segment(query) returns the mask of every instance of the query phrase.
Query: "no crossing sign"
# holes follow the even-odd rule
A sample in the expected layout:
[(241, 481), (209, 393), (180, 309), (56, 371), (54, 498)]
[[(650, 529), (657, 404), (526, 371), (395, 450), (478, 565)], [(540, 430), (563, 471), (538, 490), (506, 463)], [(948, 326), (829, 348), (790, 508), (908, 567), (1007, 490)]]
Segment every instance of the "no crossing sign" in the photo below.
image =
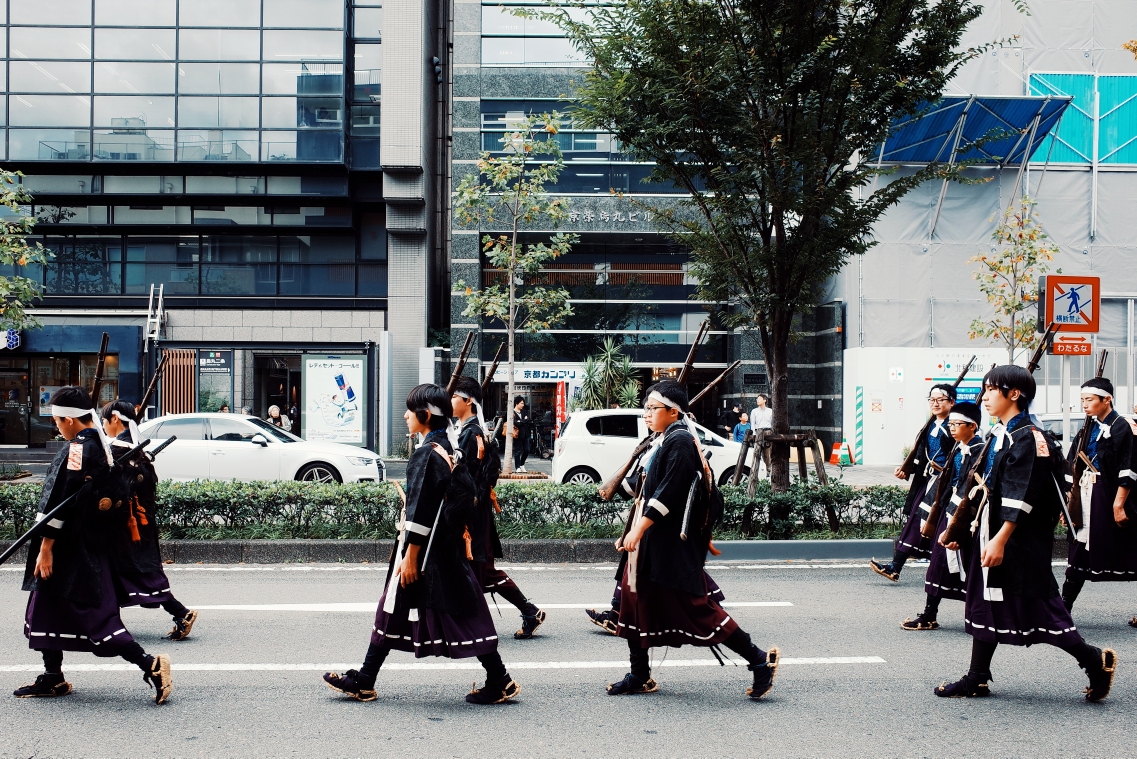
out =
[(1058, 332), (1095, 333), (1099, 332), (1099, 323), (1101, 290), (1099, 277), (1083, 277), (1063, 275), (1049, 275), (1039, 279), (1039, 301), (1040, 321), (1038, 331), (1043, 332), (1052, 321), (1058, 325)]

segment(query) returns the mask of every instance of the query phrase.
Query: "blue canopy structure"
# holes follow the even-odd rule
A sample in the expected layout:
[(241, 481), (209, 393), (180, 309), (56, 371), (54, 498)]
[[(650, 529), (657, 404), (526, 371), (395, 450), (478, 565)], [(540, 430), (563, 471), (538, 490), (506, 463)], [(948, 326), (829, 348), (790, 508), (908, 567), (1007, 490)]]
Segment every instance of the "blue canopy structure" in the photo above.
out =
[[(1072, 98), (1062, 96), (1022, 97), (945, 96), (921, 111), (919, 115), (894, 123), (892, 133), (883, 145), (878, 160), (884, 163), (919, 163), (972, 161), (1003, 166), (1020, 164), (1034, 154), (1038, 146), (1057, 124)], [(985, 138), (982, 144), (974, 145)]]
[[(918, 115), (894, 122), (890, 137), (882, 144), (877, 160), (878, 164), (914, 164), (945, 163), (952, 166), (967, 161), (1000, 168), (1017, 164), (1018, 171), (1012, 196), (1017, 191), (1028, 161), (1051, 130), (1055, 128), (1072, 99), (1066, 96), (1020, 97), (973, 96), (946, 96), (922, 109)], [(948, 184), (944, 179), (928, 236), (934, 235)]]

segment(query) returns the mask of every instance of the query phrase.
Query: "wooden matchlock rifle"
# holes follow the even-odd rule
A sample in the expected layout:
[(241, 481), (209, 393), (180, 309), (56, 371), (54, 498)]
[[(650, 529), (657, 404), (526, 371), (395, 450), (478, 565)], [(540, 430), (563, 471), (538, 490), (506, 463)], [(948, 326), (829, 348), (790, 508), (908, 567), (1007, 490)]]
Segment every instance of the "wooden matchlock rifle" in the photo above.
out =
[[(506, 345), (504, 342), (499, 345), (492, 363), (487, 372), (481, 386), (482, 398), (486, 398), (490, 384), (492, 384), (493, 378), (500, 362), (500, 357)], [(490, 431), (490, 439), (496, 437), (499, 428), (504, 422), (504, 416), (498, 415), (492, 423)]]
[(168, 355), (163, 355), (139, 404), (135, 406), (135, 413), (136, 421), (141, 421), (142, 417), (145, 413), (146, 408), (150, 399), (156, 391), (157, 386), (168, 360)]
[[(936, 538), (936, 530), (944, 507), (945, 499), (950, 499), (951, 484), (949, 480), (954, 479), (950, 474), (941, 478), (937, 485), (936, 495), (930, 510), (928, 518), (922, 526), (921, 533), (924, 537)], [(1027, 370), (1032, 374), (1037, 370), (1041, 362), (1042, 357), (1050, 344), (1057, 329), (1057, 324), (1052, 322), (1043, 336), (1039, 344), (1027, 365)], [(954, 446), (949, 457), (954, 458)]]
[[(980, 508), (989, 496), (985, 477), (978, 474), (987, 459), (990, 446), (993, 442), (995, 436), (989, 436), (964, 477), (962, 481), (975, 484), (966, 489), (939, 542), (943, 545), (962, 542), (971, 534), (972, 526)], [(1032, 375), (1041, 364), (1042, 357), (1052, 342), (1058, 326), (1054, 321), (1048, 327), (1035, 351), (1027, 365), (1027, 369)], [(937, 496), (937, 500), (947, 497), (946, 492), (942, 490)], [(928, 523), (934, 526), (938, 521), (938, 513), (934, 522), (929, 515)]]
[[(598, 488), (599, 495), (605, 501), (611, 501), (620, 487), (622, 482), (632, 468), (654, 441), (657, 433), (649, 431), (647, 435), (639, 442), (626, 463)], [(684, 386), (695, 361), (698, 349), (709, 328), (709, 321), (702, 322), (690, 349), (677, 381)], [(630, 527), (630, 520), (625, 529), (625, 535)], [(705, 391), (696, 397), (700, 398), (705, 395)]]
[[(904, 474), (906, 479), (913, 474), (915, 470), (916, 458), (921, 444), (925, 439), (935, 420), (935, 416), (931, 416), (921, 429), (907, 457), (900, 467), (901, 472)], [(963, 370), (952, 384), (953, 391), (959, 386), (974, 363), (977, 357), (973, 355), (969, 360)]]
[(103, 382), (103, 378), (107, 353), (109, 345), (109, 333), (103, 332), (102, 336), (100, 349), (98, 355), (96, 367), (91, 388), (90, 395), (96, 409), (100, 408), (99, 396)]
[(453, 393), (458, 380), (461, 376), (467, 362), (468, 356), (473, 343), (474, 333), (469, 332), (456, 362), (451, 376), (445, 388), (446, 395), (449, 396)]

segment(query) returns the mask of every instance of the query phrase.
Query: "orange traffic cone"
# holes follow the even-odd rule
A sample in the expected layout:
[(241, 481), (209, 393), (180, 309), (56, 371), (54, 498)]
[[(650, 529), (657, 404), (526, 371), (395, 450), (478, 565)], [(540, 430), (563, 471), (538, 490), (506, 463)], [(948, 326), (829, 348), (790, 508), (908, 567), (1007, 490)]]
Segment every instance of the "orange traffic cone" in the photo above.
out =
[(842, 453), (842, 443), (834, 442), (830, 458), (828, 464), (836, 466), (840, 464)]

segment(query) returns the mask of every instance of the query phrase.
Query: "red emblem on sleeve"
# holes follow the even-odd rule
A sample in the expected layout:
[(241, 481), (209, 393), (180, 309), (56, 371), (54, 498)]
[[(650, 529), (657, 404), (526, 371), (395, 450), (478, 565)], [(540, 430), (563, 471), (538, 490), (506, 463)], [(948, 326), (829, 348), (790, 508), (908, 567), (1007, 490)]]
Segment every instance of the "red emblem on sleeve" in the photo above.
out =
[(1036, 456), (1041, 457), (1050, 457), (1050, 451), (1048, 443), (1045, 436), (1041, 430), (1036, 428), (1031, 431), (1033, 431), (1036, 447)]

